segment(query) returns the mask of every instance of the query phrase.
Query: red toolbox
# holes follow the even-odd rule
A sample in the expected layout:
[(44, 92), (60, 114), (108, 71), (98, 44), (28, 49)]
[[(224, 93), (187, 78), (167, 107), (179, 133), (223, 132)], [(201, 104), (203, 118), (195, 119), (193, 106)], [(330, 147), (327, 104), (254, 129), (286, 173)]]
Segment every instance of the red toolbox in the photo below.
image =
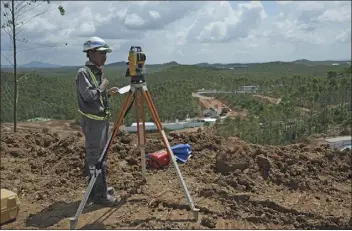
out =
[(165, 150), (161, 150), (150, 154), (149, 157), (149, 164), (153, 167), (157, 169), (158, 169), (162, 168), (170, 163), (170, 159), (167, 151)]

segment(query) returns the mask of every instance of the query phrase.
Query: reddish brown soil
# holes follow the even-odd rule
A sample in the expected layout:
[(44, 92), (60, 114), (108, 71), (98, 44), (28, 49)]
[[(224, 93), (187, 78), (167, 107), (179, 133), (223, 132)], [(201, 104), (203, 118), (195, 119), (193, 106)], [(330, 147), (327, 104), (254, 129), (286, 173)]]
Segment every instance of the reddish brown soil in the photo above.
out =
[[(108, 184), (115, 187), (117, 193), (129, 192), (130, 196), (116, 207), (110, 208), (95, 205), (87, 206), (80, 218), (77, 228), (90, 229), (278, 229), (351, 229), (351, 151), (334, 151), (323, 144), (318, 145), (298, 144), (286, 146), (261, 146), (246, 143), (236, 138), (225, 139), (200, 131), (185, 133), (174, 132), (169, 134), (170, 144), (187, 143), (192, 144), (193, 154), (188, 163), (179, 165), (196, 206), (201, 210), (198, 222), (194, 220), (172, 165), (163, 170), (147, 169), (147, 183), (143, 183), (140, 168), (140, 154), (135, 145), (137, 138), (133, 135), (117, 138), (109, 154)], [(80, 132), (72, 132), (63, 138), (58, 133), (44, 133), (37, 131), (20, 131), (16, 135), (3, 131), (1, 135), (1, 187), (17, 192), (21, 202), (21, 211), (17, 220), (3, 226), (4, 229), (69, 229), (68, 217), (74, 216), (87, 183), (83, 174), (84, 154), (84, 138)], [(163, 148), (161, 140), (154, 136), (148, 139), (147, 153)]]
[(247, 109), (243, 109), (240, 111), (236, 111), (234, 107), (231, 107), (228, 105), (231, 105), (229, 101), (223, 98), (219, 98), (217, 99), (223, 103), (223, 104), (229, 106), (229, 107), (232, 110), (227, 113), (227, 117), (232, 118), (238, 117), (238, 116), (242, 119), (247, 119), (248, 117), (248, 111)]
[(197, 100), (197, 101), (200, 106), (201, 110), (203, 111), (203, 110), (212, 108), (219, 112), (221, 112), (223, 106), (228, 109), (230, 109), (226, 114), (227, 117), (234, 118), (239, 116), (244, 119), (247, 118), (248, 112), (247, 110), (237, 111), (233, 108), (229, 107), (229, 102), (223, 99), (219, 99), (212, 97), (203, 96), (195, 93), (193, 93), (192, 96), (198, 99)]

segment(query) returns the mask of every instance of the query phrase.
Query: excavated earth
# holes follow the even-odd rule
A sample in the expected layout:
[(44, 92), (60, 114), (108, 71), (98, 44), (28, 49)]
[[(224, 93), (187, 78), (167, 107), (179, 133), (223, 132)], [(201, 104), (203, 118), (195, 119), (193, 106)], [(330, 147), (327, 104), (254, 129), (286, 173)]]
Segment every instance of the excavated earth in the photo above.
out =
[[(119, 204), (112, 208), (95, 205), (87, 205), (79, 220), (77, 228), (84, 229), (310, 229), (352, 229), (351, 208), (351, 154), (349, 150), (343, 152), (330, 149), (327, 145), (314, 145), (303, 143), (284, 146), (263, 146), (246, 143), (237, 138), (223, 138), (200, 131), (185, 133), (169, 133), (170, 144), (190, 143), (193, 151), (188, 162), (179, 166), (196, 207), (200, 209), (199, 218), (195, 220), (179, 182), (175, 169), (172, 164), (163, 170), (147, 169), (147, 182), (143, 181), (141, 173), (140, 153), (136, 145), (136, 135), (127, 135), (116, 139), (109, 154), (108, 171), (108, 184), (114, 186), (118, 195), (124, 194), (129, 196), (121, 199)], [(84, 172), (84, 136), (77, 131), (63, 137), (56, 133), (32, 131), (20, 131), (15, 135), (9, 132), (1, 132), (1, 187), (17, 192), (21, 202), (21, 210), (17, 220), (4, 225), (3, 229), (69, 229), (69, 217), (74, 216), (87, 185), (87, 181)], [(163, 145), (160, 138), (155, 136), (148, 136), (146, 152), (150, 153), (162, 149)]]

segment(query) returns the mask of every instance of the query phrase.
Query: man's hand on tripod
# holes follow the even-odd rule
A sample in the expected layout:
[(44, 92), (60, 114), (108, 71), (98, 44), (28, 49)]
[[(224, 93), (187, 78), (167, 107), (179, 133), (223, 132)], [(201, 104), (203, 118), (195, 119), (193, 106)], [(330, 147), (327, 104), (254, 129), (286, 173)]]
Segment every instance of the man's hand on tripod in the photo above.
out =
[(108, 90), (109, 95), (113, 95), (112, 96), (116, 95), (119, 89), (118, 87), (113, 87)]

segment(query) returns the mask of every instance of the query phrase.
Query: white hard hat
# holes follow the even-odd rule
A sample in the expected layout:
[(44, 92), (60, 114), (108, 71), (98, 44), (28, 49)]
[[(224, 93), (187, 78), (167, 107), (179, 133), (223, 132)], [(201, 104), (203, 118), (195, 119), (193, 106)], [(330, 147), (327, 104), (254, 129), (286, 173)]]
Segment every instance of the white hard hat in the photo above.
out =
[(83, 48), (83, 52), (88, 52), (86, 51), (94, 49), (100, 51), (105, 51), (109, 53), (113, 51), (112, 50), (106, 42), (102, 39), (98, 37), (91, 37), (84, 43)]

